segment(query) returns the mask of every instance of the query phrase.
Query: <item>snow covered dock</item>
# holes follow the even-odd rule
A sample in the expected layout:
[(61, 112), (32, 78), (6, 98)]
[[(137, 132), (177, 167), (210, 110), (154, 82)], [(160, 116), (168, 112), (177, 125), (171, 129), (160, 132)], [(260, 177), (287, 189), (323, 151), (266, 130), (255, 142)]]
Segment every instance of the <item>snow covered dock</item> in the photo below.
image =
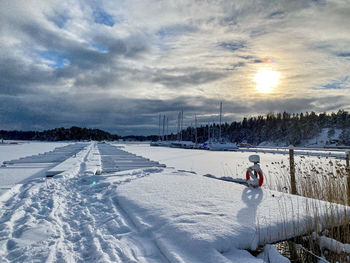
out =
[[(58, 166), (62, 166), (66, 160), (75, 160), (70, 158), (70, 157), (75, 155), (88, 145), (87, 143), (74, 143), (55, 148), (50, 151), (22, 157), (4, 162), (0, 168), (0, 195), (9, 189), (10, 189), (16, 184), (23, 183), (35, 177), (41, 177), (45, 175), (57, 174), (58, 172), (52, 174), (53, 167)], [(31, 143), (23, 146), (29, 146), (36, 147), (39, 143)], [(9, 156), (15, 156), (14, 152), (9, 152)], [(17, 147), (12, 147), (14, 151), (18, 151)], [(37, 152), (37, 149), (31, 149), (31, 152)], [(12, 150), (8, 146), (7, 151)], [(66, 166), (62, 171), (69, 168)], [(46, 150), (48, 148), (42, 147)], [(0, 154), (0, 156), (6, 156), (4, 155)], [(16, 153), (20, 155), (22, 153)]]
[(122, 171), (139, 168), (154, 167), (166, 167), (158, 162), (150, 161), (150, 160), (122, 150), (118, 147), (107, 144), (98, 144), (98, 148), (100, 152), (102, 159), (102, 165), (103, 173), (110, 173)]
[[(288, 262), (268, 245), (259, 257), (252, 256), (247, 250), (266, 244), (311, 232), (316, 220), (319, 228), (327, 227), (327, 220), (331, 214), (338, 216), (341, 223), (345, 211), (349, 214), (349, 208), (324, 202), (261, 189), (251, 189), (244, 186), (170, 168), (162, 167), (157, 163), (126, 153), (116, 147), (108, 145), (92, 143), (74, 156), (77, 161), (53, 179), (39, 178), (15, 187), (2, 196), (0, 203), (0, 262), (7, 262), (156, 262), (271, 262), (272, 257), (277, 262)], [(317, 208), (317, 221), (314, 217), (313, 208)], [(96, 175), (96, 171), (102, 167), (101, 175)]]

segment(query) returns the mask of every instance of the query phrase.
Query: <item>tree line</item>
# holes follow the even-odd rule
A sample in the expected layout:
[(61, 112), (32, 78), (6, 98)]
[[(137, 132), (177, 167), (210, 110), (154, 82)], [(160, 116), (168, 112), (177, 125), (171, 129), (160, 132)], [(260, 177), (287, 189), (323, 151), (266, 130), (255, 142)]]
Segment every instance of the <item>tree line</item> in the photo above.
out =
[[(323, 128), (328, 128), (328, 137), (330, 141), (336, 132), (340, 132), (338, 144), (350, 145), (350, 116), (348, 112), (340, 109), (337, 113), (318, 113), (313, 112), (299, 113), (290, 113), (286, 112), (280, 113), (270, 113), (264, 116), (245, 118), (241, 121), (235, 121), (231, 123), (223, 123), (221, 126), (221, 137), (232, 142), (245, 142), (256, 145), (265, 141), (288, 144), (299, 145), (305, 140), (312, 139), (319, 135)], [(0, 130), (0, 139), (9, 140), (38, 140), (42, 141), (93, 140), (99, 141), (106, 140), (117, 140), (119, 139), (143, 141), (148, 140), (156, 140), (160, 137), (156, 135), (142, 136), (120, 136), (98, 129), (89, 129), (74, 126), (70, 128), (59, 128), (42, 131), (10, 131)], [(200, 143), (205, 142), (209, 138), (219, 138), (219, 124), (214, 124), (208, 125), (202, 125), (197, 128), (197, 141)], [(196, 133), (194, 127), (188, 127), (182, 130), (182, 139), (194, 142)], [(177, 140), (178, 134), (170, 134), (165, 137), (169, 140)]]
[(7, 140), (28, 140), (51, 141), (65, 141), (70, 140), (74, 141), (87, 140), (94, 140), (98, 141), (109, 140), (116, 140), (122, 137), (111, 134), (102, 130), (98, 129), (94, 129), (82, 128), (74, 126), (70, 128), (58, 128), (49, 130), (41, 131), (10, 131), (0, 130), (0, 138)]
[[(340, 133), (338, 144), (350, 145), (350, 116), (348, 112), (340, 109), (338, 112), (329, 114), (325, 113), (316, 114), (315, 112), (297, 113), (290, 113), (286, 112), (280, 113), (270, 113), (265, 116), (261, 116), (245, 118), (241, 121), (235, 121), (230, 124), (226, 123), (221, 125), (221, 137), (233, 142), (245, 142), (256, 145), (262, 142), (267, 141), (287, 144), (299, 145), (304, 140), (312, 139), (319, 135), (323, 128), (328, 128), (328, 132), (327, 136), (330, 141), (338, 129)], [(207, 140), (209, 132), (211, 138), (219, 138), (219, 132), (220, 128), (218, 124), (213, 124), (208, 127), (208, 125), (197, 127), (197, 138), (198, 142), (203, 142)], [(189, 127), (182, 131), (182, 137), (186, 140), (195, 141), (195, 131), (193, 127)], [(170, 140), (176, 140), (177, 136), (175, 133), (168, 136)]]

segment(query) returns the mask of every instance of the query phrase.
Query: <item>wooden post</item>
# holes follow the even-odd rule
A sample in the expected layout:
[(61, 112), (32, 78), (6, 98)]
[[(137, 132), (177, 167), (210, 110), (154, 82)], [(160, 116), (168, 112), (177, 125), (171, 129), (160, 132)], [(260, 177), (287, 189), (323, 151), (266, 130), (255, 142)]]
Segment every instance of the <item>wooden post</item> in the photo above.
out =
[(289, 146), (289, 151), (290, 167), (291, 185), (291, 193), (293, 194), (297, 194), (296, 188), (295, 171), (294, 154), (294, 146), (292, 145)]
[(347, 205), (350, 206), (350, 151), (347, 151), (346, 154), (346, 166), (347, 174), (346, 178), (347, 182)]

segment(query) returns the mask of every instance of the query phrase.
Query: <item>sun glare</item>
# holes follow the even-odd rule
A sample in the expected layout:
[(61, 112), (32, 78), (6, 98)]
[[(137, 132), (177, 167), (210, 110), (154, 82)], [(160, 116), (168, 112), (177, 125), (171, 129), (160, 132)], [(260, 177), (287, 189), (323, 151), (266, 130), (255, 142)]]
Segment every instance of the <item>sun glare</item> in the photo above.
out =
[(254, 77), (254, 81), (256, 82), (256, 88), (259, 92), (264, 93), (269, 93), (274, 88), (278, 85), (280, 73), (276, 71), (268, 69), (262, 69), (257, 72)]

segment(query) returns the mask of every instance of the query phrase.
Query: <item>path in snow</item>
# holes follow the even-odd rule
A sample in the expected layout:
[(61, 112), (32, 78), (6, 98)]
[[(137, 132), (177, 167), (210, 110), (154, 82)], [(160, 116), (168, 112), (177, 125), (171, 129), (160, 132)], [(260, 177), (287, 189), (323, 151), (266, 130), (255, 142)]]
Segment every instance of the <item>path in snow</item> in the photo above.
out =
[(91, 144), (88, 148), (77, 154), (74, 158), (78, 161), (65, 172), (51, 179), (37, 179), (26, 183), (16, 189), (12, 189), (1, 206), (0, 219), (0, 262), (7, 262), (112, 262), (167, 262), (153, 242), (145, 233), (140, 233), (118, 204), (116, 197), (116, 187), (124, 181), (129, 181), (142, 175), (142, 171), (126, 177), (119, 182), (111, 183), (100, 181), (102, 177), (92, 175), (95, 168), (101, 166), (101, 158), (96, 144)]

